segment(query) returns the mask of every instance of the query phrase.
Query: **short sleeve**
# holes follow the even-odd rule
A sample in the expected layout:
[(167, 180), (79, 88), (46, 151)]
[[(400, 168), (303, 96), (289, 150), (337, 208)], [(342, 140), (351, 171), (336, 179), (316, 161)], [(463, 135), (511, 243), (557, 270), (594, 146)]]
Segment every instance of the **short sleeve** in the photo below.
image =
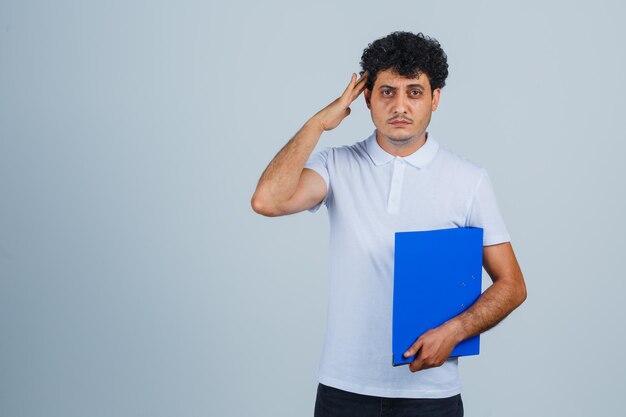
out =
[(308, 211), (314, 213), (319, 210), (322, 204), (326, 205), (329, 197), (330, 191), (330, 184), (329, 173), (327, 163), (328, 157), (332, 147), (327, 147), (313, 153), (305, 163), (304, 168), (308, 168), (313, 170), (319, 174), (324, 180), (326, 184), (327, 188), (327, 193), (325, 198), (318, 204), (308, 209)]
[(510, 237), (500, 212), (490, 178), (486, 170), (482, 168), (482, 172), (470, 204), (467, 217), (466, 226), (471, 227), (479, 227), (483, 228), (483, 246), (493, 245), (510, 241)]

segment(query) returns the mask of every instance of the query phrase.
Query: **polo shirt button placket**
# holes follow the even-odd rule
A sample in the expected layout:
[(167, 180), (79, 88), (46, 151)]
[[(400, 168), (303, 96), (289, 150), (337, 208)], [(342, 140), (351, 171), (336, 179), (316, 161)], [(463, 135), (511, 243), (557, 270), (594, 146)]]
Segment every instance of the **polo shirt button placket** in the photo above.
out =
[(404, 171), (405, 167), (405, 162), (403, 158), (399, 157), (395, 157), (393, 161), (393, 170), (391, 184), (387, 209), (387, 212), (391, 214), (397, 214), (399, 210), (399, 206), (401, 199), (401, 192), (403, 180)]

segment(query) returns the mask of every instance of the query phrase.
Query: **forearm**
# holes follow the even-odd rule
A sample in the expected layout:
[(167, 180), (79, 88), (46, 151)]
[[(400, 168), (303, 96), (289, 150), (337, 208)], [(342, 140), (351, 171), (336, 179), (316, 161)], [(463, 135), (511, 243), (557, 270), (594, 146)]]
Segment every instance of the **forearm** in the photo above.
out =
[[(346, 116), (350, 115), (349, 105), (361, 94), (365, 87), (367, 78), (366, 72), (358, 81), (354, 72), (350, 81), (343, 94), (313, 116), (279, 152), (272, 160), (261, 176), (251, 201), (254, 211), (268, 215), (283, 214), (289, 212), (296, 212), (304, 208), (322, 195), (319, 179), (302, 186), (301, 201), (292, 199), (299, 189), (304, 166), (318, 142), (323, 132), (336, 128)], [(295, 206), (286, 203), (295, 201)], [(286, 210), (286, 206), (291, 208)]]
[(493, 284), (465, 311), (441, 325), (424, 333), (405, 353), (405, 358), (414, 355), (419, 351), (418, 357), (411, 363), (410, 368), (412, 372), (443, 364), (449, 357), (454, 347), (464, 340), (477, 335), (491, 328), (501, 321), (526, 299), (526, 288), (523, 276), (510, 243), (485, 246), (483, 250), (483, 266), (492, 279)]
[(304, 166), (318, 142), (324, 130), (321, 123), (314, 116), (306, 122), (296, 134), (277, 154), (269, 164), (259, 179), (253, 198), (258, 203), (262, 205), (275, 205), (290, 198), (295, 192)]
[(476, 301), (472, 306), (462, 313), (445, 323), (444, 326), (449, 327), (454, 332), (457, 343), (486, 331), (493, 327), (501, 321), (523, 302), (525, 298), (523, 292), (515, 282), (503, 280), (494, 282)]

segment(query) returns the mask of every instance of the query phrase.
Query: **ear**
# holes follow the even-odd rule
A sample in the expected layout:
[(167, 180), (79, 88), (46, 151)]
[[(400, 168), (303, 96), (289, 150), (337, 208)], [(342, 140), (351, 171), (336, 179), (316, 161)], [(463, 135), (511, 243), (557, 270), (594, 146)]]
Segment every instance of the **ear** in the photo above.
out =
[(371, 92), (369, 89), (365, 88), (363, 92), (364, 98), (368, 109), (371, 109), (371, 102), (370, 104), (371, 96)]
[(433, 112), (436, 111), (439, 103), (441, 88), (436, 88), (438, 89), (433, 90), (432, 95), (432, 110)]

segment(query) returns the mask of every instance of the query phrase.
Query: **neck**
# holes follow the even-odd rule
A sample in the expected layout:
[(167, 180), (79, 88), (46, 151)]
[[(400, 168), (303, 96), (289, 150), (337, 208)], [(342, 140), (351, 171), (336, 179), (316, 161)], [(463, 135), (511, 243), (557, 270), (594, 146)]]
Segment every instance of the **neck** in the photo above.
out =
[(390, 154), (396, 156), (404, 157), (412, 154), (415, 152), (425, 144), (428, 136), (428, 132), (425, 132), (420, 135), (400, 140), (392, 139), (384, 136), (377, 130), (376, 139), (381, 148)]

